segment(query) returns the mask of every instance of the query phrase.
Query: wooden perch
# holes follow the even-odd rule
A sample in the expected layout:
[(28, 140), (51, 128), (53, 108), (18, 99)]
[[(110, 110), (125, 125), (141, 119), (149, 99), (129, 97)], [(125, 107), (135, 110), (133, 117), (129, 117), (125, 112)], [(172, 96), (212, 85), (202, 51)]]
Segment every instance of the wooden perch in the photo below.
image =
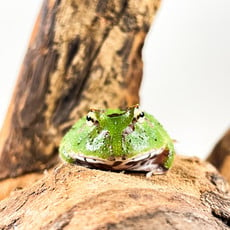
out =
[(217, 144), (210, 155), (207, 160), (215, 166), (226, 179), (230, 182), (230, 129), (229, 129)]
[(159, 4), (159, 0), (145, 0), (141, 1), (131, 0), (99, 0), (93, 1), (71, 0), (45, 0), (34, 29), (27, 53), (13, 95), (3, 128), (0, 135), (0, 179), (17, 176), (27, 172), (35, 171), (50, 167), (56, 163), (57, 149), (60, 139), (65, 131), (81, 116), (86, 113), (90, 107), (105, 108), (123, 107), (140, 102), (138, 93), (142, 75), (142, 65), (141, 52), (145, 37)]
[(61, 164), (35, 184), (28, 188), (20, 191), (16, 191), (10, 198), (3, 200), (0, 204), (0, 229), (28, 229), (51, 229), (141, 229), (158, 229), (162, 230), (173, 229), (184, 230), (229, 229), (230, 225), (230, 204), (229, 187), (227, 183), (210, 164), (202, 162), (196, 158), (186, 158), (177, 156), (173, 168), (165, 175), (154, 176), (146, 179), (145, 174), (127, 174), (96, 170), (89, 169), (69, 164)]

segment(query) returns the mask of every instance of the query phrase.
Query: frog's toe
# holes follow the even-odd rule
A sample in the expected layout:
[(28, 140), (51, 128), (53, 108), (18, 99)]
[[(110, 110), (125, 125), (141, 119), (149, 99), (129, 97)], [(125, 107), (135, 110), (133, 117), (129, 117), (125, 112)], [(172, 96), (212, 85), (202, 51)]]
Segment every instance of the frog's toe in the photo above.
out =
[(164, 174), (169, 170), (163, 166), (160, 166), (154, 169), (155, 170), (150, 171), (147, 173), (146, 174), (146, 178), (149, 178), (153, 175), (159, 175)]

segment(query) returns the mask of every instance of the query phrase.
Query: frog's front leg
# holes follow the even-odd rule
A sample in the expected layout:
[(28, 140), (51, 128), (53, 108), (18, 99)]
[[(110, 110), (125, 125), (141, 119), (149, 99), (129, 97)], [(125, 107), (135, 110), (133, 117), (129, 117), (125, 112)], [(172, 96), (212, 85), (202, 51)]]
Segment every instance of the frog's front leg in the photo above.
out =
[(166, 148), (167, 149), (165, 149), (159, 154), (152, 158), (152, 170), (149, 171), (146, 175), (147, 178), (151, 177), (153, 175), (157, 175), (166, 174), (164, 173), (168, 171), (168, 168), (166, 167), (166, 163), (169, 158), (170, 152), (170, 150)]

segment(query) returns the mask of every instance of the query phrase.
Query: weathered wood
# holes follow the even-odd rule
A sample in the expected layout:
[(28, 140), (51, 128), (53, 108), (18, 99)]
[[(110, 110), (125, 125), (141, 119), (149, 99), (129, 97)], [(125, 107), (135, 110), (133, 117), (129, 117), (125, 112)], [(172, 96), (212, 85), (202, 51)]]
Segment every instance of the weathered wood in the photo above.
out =
[(14, 92), (3, 128), (0, 134), (0, 179), (17, 176), (24, 173), (43, 169), (51, 166), (56, 163), (57, 148), (61, 137), (65, 131), (70, 126), (91, 107), (103, 108), (108, 107), (122, 107), (138, 103), (139, 99), (138, 93), (142, 75), (142, 65), (141, 52), (145, 37), (160, 0), (113, 0), (109, 1), (101, 0), (91, 1), (83, 0), (45, 0), (35, 26), (28, 49)]
[(207, 160), (215, 166), (226, 179), (230, 182), (230, 128), (224, 135), (221, 139), (216, 145)]
[(44, 176), (45, 175), (41, 172), (38, 172), (34, 173), (30, 173), (16, 177), (17, 178), (9, 178), (0, 181), (0, 201), (6, 198), (13, 192), (17, 190), (20, 190), (26, 187), (30, 186)]
[(202, 162), (196, 158), (187, 158), (177, 156), (173, 168), (165, 175), (154, 176), (146, 179), (145, 174), (128, 174), (88, 169), (78, 166), (68, 164), (59, 166), (35, 184), (25, 190), (17, 191), (7, 199), (0, 202), (0, 229), (28, 229), (51, 229), (139, 229), (159, 229), (165, 230), (170, 229), (187, 230), (225, 229), (229, 229), (230, 225), (230, 193), (228, 184), (210, 164)]

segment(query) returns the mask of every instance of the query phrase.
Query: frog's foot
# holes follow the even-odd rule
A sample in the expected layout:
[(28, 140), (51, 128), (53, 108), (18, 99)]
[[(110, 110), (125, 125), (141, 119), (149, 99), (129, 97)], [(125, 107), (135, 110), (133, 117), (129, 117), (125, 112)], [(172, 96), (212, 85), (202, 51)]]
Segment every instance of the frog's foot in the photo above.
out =
[(160, 175), (165, 173), (169, 170), (163, 166), (159, 166), (159, 167), (153, 170), (148, 172), (147, 174), (146, 172), (146, 178), (149, 178), (153, 175)]

